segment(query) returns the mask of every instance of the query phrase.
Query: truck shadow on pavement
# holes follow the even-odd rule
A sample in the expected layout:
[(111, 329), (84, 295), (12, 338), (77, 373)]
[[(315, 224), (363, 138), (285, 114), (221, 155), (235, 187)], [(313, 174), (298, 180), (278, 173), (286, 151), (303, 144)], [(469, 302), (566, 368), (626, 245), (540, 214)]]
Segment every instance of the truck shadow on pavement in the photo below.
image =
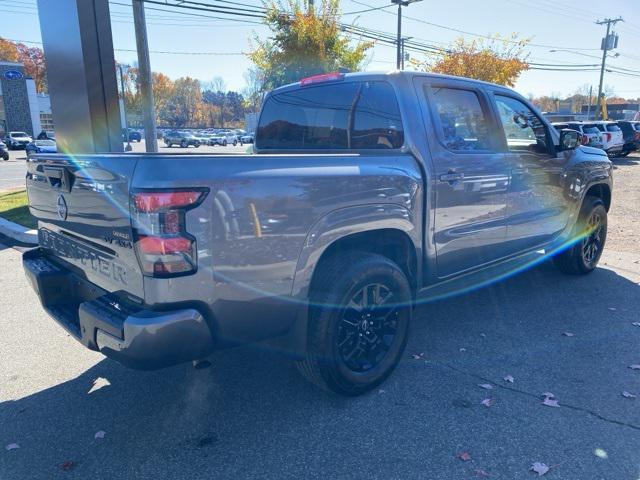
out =
[[(396, 372), (380, 388), (360, 398), (342, 398), (322, 392), (301, 379), (287, 357), (262, 344), (215, 353), (210, 369), (196, 370), (187, 364), (155, 372), (133, 372), (106, 358), (76, 378), (21, 399), (0, 404), (1, 441), (0, 474), (2, 478), (332, 478), (473, 478), (475, 468), (490, 472), (492, 478), (528, 478), (528, 467), (534, 460), (555, 463), (578, 457), (564, 465), (560, 478), (623, 478), (638, 465), (640, 415), (629, 400), (621, 397), (627, 376), (635, 374), (626, 365), (640, 360), (636, 353), (640, 328), (633, 326), (640, 308), (640, 286), (604, 267), (584, 278), (562, 276), (546, 263), (518, 276), (471, 293), (419, 307), (406, 354)], [(578, 406), (578, 410), (542, 407), (536, 395), (551, 388), (562, 404)], [(618, 463), (597, 458), (591, 452), (601, 441)], [(471, 450), (473, 464), (454, 458), (459, 450)], [(590, 409), (623, 423), (618, 425), (592, 417)], [(18, 441), (20, 449), (6, 453), (3, 445)], [(497, 401), (491, 409), (481, 405), (480, 400), (490, 397)], [(508, 373), (516, 378), (513, 389), (501, 379)], [(496, 385), (491, 392), (477, 387), (488, 380)], [(105, 431), (104, 438), (93, 438), (97, 431)]]

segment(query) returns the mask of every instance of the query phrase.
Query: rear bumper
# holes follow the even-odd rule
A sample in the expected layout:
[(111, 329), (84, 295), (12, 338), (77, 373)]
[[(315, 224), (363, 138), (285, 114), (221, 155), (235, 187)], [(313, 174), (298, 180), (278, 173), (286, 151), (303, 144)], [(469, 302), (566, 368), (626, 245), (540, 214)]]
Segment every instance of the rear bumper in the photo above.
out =
[(97, 287), (48, 257), (40, 247), (23, 253), (23, 264), (26, 275), (46, 311), (75, 338), (89, 349), (97, 350), (128, 367), (140, 369), (155, 369), (205, 357), (213, 350), (214, 342), (210, 327), (201, 313), (193, 308), (162, 310), (152, 310), (121, 299)]
[(604, 150), (608, 153), (617, 153), (622, 151), (623, 149), (623, 144), (618, 144), (620, 145), (616, 145), (610, 146)]

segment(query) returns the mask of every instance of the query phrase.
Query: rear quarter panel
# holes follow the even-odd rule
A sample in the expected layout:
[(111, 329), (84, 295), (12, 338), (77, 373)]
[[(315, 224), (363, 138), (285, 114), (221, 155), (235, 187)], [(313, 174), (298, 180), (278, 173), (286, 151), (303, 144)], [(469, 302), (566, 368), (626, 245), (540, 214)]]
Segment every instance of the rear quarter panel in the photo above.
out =
[(187, 214), (187, 230), (197, 238), (198, 271), (195, 275), (170, 279), (145, 278), (145, 301), (150, 304), (185, 301), (185, 295), (210, 307), (219, 339), (233, 343), (269, 337), (287, 330), (295, 319), (297, 309), (305, 304), (306, 289), (315, 264), (322, 253), (332, 242), (348, 234), (376, 228), (396, 228), (408, 233), (420, 253), (422, 191), (420, 170), (413, 155), (396, 153), (388, 155), (383, 154), (210, 156), (186, 155), (141, 158), (137, 166), (133, 183), (134, 188), (208, 187), (209, 191), (204, 203)]

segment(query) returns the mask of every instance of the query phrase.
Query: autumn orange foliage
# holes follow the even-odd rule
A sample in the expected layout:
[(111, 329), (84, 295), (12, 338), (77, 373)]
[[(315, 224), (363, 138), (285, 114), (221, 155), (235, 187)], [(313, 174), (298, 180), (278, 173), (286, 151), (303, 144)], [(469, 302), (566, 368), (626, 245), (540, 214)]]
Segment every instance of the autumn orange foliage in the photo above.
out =
[(507, 38), (496, 36), (486, 39), (467, 41), (463, 38), (457, 39), (450, 47), (439, 52), (422, 61), (412, 60), (412, 66), (420, 70), (470, 78), (513, 87), (521, 73), (528, 69), (527, 56), (524, 50), (530, 40), (520, 39), (515, 34)]

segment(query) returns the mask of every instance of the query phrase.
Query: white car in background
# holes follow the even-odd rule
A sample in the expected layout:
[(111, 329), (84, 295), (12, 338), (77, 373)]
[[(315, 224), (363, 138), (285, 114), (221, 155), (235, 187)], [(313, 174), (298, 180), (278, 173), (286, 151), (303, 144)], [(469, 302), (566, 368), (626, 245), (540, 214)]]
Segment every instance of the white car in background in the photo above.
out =
[(556, 122), (552, 125), (559, 131), (563, 129), (571, 129), (580, 132), (582, 136), (582, 144), (588, 146), (595, 148), (603, 149), (603, 134), (595, 124), (588, 122)]
[(25, 149), (27, 145), (33, 142), (33, 138), (24, 132), (18, 131), (10, 131), (6, 137), (5, 142), (8, 148), (12, 150), (17, 149)]
[(624, 138), (622, 130), (617, 124), (617, 122), (605, 121), (592, 122), (602, 133), (603, 149), (610, 157), (616, 156), (622, 152), (624, 144)]
[(237, 135), (230, 131), (224, 130), (222, 131), (218, 131), (209, 141), (209, 145), (217, 145), (226, 146), (229, 144), (236, 146), (239, 140)]

